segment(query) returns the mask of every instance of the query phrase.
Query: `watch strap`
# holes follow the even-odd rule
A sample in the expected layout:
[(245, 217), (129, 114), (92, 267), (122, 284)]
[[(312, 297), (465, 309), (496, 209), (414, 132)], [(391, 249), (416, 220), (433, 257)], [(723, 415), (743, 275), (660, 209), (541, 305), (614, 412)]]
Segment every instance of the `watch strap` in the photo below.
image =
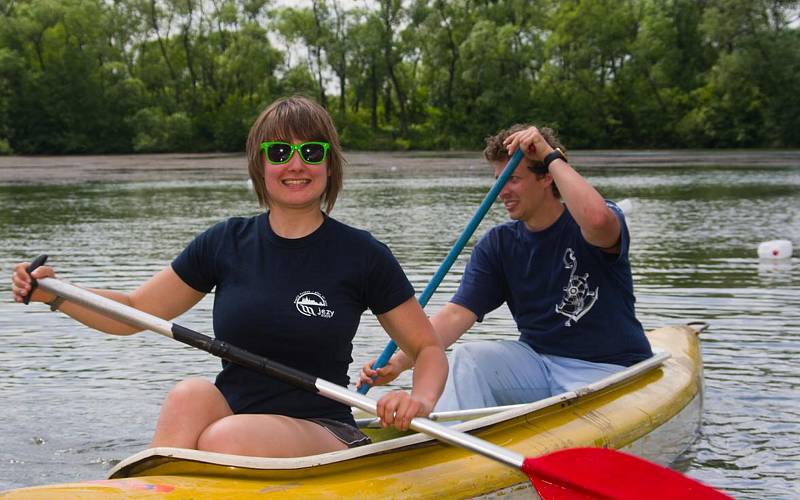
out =
[(545, 170), (547, 173), (549, 170), (549, 165), (557, 159), (561, 159), (567, 162), (566, 157), (563, 151), (559, 148), (555, 148), (553, 151), (545, 156), (542, 162)]

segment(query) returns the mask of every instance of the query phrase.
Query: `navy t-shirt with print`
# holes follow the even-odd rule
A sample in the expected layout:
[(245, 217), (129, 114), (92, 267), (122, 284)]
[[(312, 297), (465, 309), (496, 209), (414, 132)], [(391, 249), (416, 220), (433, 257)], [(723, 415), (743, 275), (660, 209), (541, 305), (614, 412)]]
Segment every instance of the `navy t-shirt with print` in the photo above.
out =
[[(215, 288), (213, 315), (214, 333), (218, 339), (342, 386), (349, 385), (348, 367), (352, 360), (352, 342), (362, 314), (368, 307), (375, 315), (387, 312), (412, 297), (414, 290), (390, 250), (367, 232), (350, 227), (326, 216), (322, 225), (310, 235), (297, 239), (284, 239), (270, 229), (268, 213), (250, 218), (233, 218), (216, 225), (197, 236), (173, 262), (172, 267), (181, 279), (194, 289), (206, 293)], [(324, 417), (354, 424), (349, 407), (224, 360), (215, 382), (235, 413), (274, 413), (300, 418)]]
[(457, 292), (450, 301), (473, 311), (481, 321), (484, 315), (506, 302), (520, 331), (520, 339), (540, 353), (580, 359), (589, 361), (629, 366), (651, 356), (652, 352), (639, 321), (635, 318), (633, 287), (628, 255), (629, 234), (623, 213), (614, 203), (608, 202), (621, 224), (621, 250), (619, 255), (608, 254), (585, 241), (576, 222), (566, 208), (555, 223), (541, 231), (530, 231), (522, 221), (513, 221), (496, 226), (487, 232), (474, 248)]

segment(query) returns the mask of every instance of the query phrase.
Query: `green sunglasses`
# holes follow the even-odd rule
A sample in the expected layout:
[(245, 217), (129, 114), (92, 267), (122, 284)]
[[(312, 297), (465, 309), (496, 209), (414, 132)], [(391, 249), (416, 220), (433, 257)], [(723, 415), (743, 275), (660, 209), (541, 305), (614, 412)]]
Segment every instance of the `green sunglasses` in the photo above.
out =
[(297, 144), (292, 144), (280, 141), (269, 141), (261, 143), (261, 148), (265, 153), (266, 159), (272, 164), (285, 164), (289, 162), (293, 155), (297, 150), (305, 164), (319, 164), (325, 161), (330, 145), (329, 143), (316, 141)]

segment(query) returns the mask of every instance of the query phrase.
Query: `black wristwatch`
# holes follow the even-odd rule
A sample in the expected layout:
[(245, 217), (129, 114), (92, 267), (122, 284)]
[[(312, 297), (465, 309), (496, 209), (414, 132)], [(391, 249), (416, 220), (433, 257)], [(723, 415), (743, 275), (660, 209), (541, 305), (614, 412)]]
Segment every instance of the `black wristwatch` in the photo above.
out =
[(542, 162), (545, 172), (549, 172), (549, 166), (555, 159), (560, 159), (566, 162), (567, 159), (563, 151), (559, 148), (555, 148), (552, 152), (545, 156)]

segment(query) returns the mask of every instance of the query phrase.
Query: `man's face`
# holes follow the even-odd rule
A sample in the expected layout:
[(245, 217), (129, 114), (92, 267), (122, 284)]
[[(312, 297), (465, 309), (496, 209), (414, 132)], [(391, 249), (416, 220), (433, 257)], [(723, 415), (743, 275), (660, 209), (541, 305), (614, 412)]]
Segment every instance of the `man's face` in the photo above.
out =
[[(549, 174), (540, 179), (528, 168), (530, 159), (524, 158), (520, 163), (503, 188), (498, 196), (503, 203), (511, 219), (527, 221), (533, 218), (548, 196), (552, 196), (551, 184), (552, 180)], [(506, 165), (506, 161), (495, 161), (491, 163), (494, 169), (495, 178), (499, 177)]]

